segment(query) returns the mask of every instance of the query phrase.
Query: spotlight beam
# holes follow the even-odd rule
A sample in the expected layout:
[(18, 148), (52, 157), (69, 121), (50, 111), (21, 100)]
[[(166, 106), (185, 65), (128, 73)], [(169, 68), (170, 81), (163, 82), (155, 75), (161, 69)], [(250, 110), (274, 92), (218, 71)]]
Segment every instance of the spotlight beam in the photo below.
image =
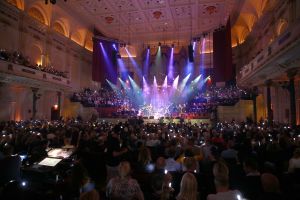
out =
[(142, 75), (143, 77), (142, 72), (139, 66), (130, 53), (127, 48), (126, 46), (125, 49), (128, 55), (128, 57), (132, 63), (135, 71), (136, 71), (137, 74), (141, 81)]
[(171, 81), (174, 77), (174, 69), (173, 65), (174, 61), (174, 49), (172, 46), (171, 52), (168, 68), (168, 76), (170, 80), (171, 78)]
[(177, 90), (178, 86), (179, 78), (179, 74), (174, 80), (172, 85), (173, 89)]
[(180, 84), (179, 89), (180, 92), (182, 92), (186, 85), (188, 80), (189, 80), (189, 79), (191, 75), (191, 73), (189, 73), (182, 81)]

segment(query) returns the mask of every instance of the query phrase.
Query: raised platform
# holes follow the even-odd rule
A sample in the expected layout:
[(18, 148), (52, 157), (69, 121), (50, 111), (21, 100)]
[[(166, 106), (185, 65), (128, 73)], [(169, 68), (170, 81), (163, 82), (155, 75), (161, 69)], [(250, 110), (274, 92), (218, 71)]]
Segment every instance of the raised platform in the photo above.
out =
[[(210, 119), (206, 118), (208, 119), (184, 119), (185, 124), (186, 123), (197, 124), (205, 123), (206, 124), (211, 124), (211, 123)], [(124, 122), (128, 121), (128, 119), (126, 118), (100, 118), (97, 120), (102, 121), (102, 120), (113, 123)], [(157, 123), (162, 122), (158, 119), (143, 119), (145, 124), (152, 123)], [(180, 123), (180, 119), (163, 119), (163, 123)]]

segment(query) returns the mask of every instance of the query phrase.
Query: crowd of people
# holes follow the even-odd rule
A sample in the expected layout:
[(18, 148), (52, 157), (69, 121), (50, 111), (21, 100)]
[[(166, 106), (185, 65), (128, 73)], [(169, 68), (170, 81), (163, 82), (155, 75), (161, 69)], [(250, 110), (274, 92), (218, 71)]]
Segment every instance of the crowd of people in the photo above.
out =
[[(183, 122), (176, 124), (153, 123), (145, 124), (142, 118), (136, 118), (123, 122), (111, 122), (96, 120), (84, 122), (77, 119), (62, 121), (41, 121), (37, 120), (17, 122), (13, 121), (0, 123), (0, 171), (1, 177), (0, 199), (19, 199), (16, 197), (34, 199), (134, 199), (141, 199), (214, 200), (238, 200), (242, 199), (259, 200), (300, 199), (300, 131), (299, 127), (291, 127), (286, 124), (272, 124), (262, 121), (256, 124), (250, 121), (241, 123), (231, 122), (218, 122), (214, 128), (207, 124), (192, 124), (188, 122)], [(70, 148), (74, 150), (68, 164), (53, 168), (50, 174), (42, 179), (34, 179), (32, 171), (28, 177), (30, 167), (47, 156), (47, 151), (52, 148)], [(15, 178), (17, 182), (11, 181), (4, 172), (3, 160), (10, 160), (18, 155), (26, 155), (21, 168), (22, 174)], [(54, 181), (46, 182), (51, 176), (55, 176)]]
[[(241, 99), (252, 99), (253, 92), (242, 89), (235, 86), (219, 87), (211, 86), (204, 89), (206, 90), (201, 90), (185, 103), (173, 103), (169, 106), (169, 110), (166, 115), (178, 117), (183, 114), (191, 116), (196, 116), (200, 114), (210, 114), (215, 110), (217, 106), (230, 106), (234, 105)], [(138, 113), (139, 107), (135, 106), (135, 102), (132, 102), (132, 99), (128, 98), (122, 90), (118, 92), (115, 91), (110, 88), (101, 88), (98, 90), (93, 90), (86, 88), (81, 92), (77, 92), (72, 94), (71, 100), (75, 102), (81, 102), (84, 106), (89, 107), (118, 107), (119, 112), (115, 112), (112, 116), (123, 116), (121, 112), (126, 113), (130, 113), (129, 117), (130, 116), (136, 116)]]
[(219, 105), (233, 105), (238, 102), (239, 99), (252, 99), (253, 91), (245, 89), (241, 89), (236, 86), (232, 86), (220, 87), (211, 86), (207, 88), (205, 92), (200, 91), (194, 98), (193, 101), (197, 102), (201, 102), (207, 100), (207, 101), (212, 102)]
[(81, 102), (84, 106), (89, 107), (119, 107), (123, 105), (129, 104), (129, 100), (124, 96), (122, 96), (122, 99), (120, 94), (118, 94), (112, 90), (105, 88), (101, 88), (98, 90), (93, 90), (89, 88), (85, 88), (82, 92), (76, 92), (72, 94), (71, 100), (75, 102)]
[(30, 58), (26, 56), (25, 56), (20, 52), (16, 51), (12, 52), (10, 52), (4, 49), (0, 49), (0, 60), (4, 60), (7, 61), (24, 66), (29, 67), (29, 68), (41, 71), (58, 76), (65, 77), (63, 78), (68, 78), (68, 72), (55, 69), (53, 66), (49, 66), (45, 67), (41, 65), (31, 63)]

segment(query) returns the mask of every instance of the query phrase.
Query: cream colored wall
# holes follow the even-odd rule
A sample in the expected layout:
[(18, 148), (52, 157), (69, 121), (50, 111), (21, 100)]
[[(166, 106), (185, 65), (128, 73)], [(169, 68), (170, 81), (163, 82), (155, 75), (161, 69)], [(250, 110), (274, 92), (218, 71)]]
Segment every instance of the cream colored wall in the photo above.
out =
[(265, 119), (267, 115), (266, 109), (264, 96), (263, 94), (259, 94), (257, 97), (256, 101), (257, 111), (257, 120), (259, 121), (261, 119)]
[(245, 121), (247, 117), (253, 118), (253, 101), (251, 100), (241, 100), (233, 106), (218, 106), (217, 113), (218, 111), (218, 119), (221, 121), (230, 121), (234, 119), (236, 121), (240, 122)]
[[(61, 105), (64, 105), (64, 100), (67, 100), (74, 91), (78, 91), (85, 87), (93, 87), (96, 85), (92, 80), (92, 52), (89, 51), (71, 40), (70, 35), (64, 36), (52, 30), (51, 27), (40, 23), (31, 17), (26, 13), (31, 5), (35, 5), (39, 1), (32, 1), (30, 5), (25, 3), (25, 11), (19, 10), (3, 1), (2, 0), (0, 10), (0, 49), (6, 49), (10, 51), (20, 50), (25, 56), (28, 56), (33, 64), (40, 63), (47, 65), (51, 65), (56, 69), (62, 71), (69, 71), (69, 75), (71, 88), (62, 92), (62, 96)], [(23, 84), (11, 82), (0, 86), (0, 104), (2, 108), (0, 112), (0, 120), (7, 120), (11, 119), (20, 120), (30, 119), (32, 115), (32, 92), (29, 84)], [(38, 93), (42, 95), (37, 102), (37, 118), (43, 118), (50, 119), (51, 115), (51, 107), (57, 103), (57, 89), (45, 88), (41, 85)], [(69, 28), (70, 34), (77, 31), (79, 27), (83, 30), (77, 19), (72, 18), (69, 14), (64, 12), (61, 8), (56, 7), (55, 16), (49, 15), (52, 22), (63, 17), (68, 18), (69, 22), (74, 21)], [(62, 112), (67, 113), (72, 113), (73, 108), (67, 106), (66, 108), (62, 108)], [(47, 11), (53, 11), (53, 7)], [(68, 112), (69, 107), (72, 111)], [(80, 108), (79, 113), (83, 110)]]

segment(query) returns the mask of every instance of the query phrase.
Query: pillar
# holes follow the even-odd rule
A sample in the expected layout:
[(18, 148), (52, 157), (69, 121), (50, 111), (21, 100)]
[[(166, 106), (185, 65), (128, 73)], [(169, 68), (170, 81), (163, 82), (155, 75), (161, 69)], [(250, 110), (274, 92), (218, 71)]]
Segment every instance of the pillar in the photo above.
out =
[(297, 0), (289, 0), (288, 3), (289, 16), (289, 20), (288, 20), (291, 24), (295, 22), (297, 17)]
[(59, 118), (61, 115), (61, 93), (59, 90), (57, 93), (58, 106)]
[(271, 106), (271, 90), (270, 85), (271, 87), (272, 82), (271, 80), (267, 80), (265, 83), (267, 88), (267, 119), (269, 124), (272, 124), (273, 120), (273, 114)]
[(253, 107), (253, 119), (254, 123), (257, 123), (257, 110), (256, 99), (258, 95), (258, 88), (256, 87), (254, 87), (252, 91), (252, 95)]
[(290, 96), (290, 120), (291, 126), (296, 126), (296, 107), (295, 90), (294, 80), (296, 73), (297, 75), (297, 70), (293, 69), (292, 69), (288, 71), (287, 70), (287, 75), (289, 79), (289, 83), (288, 88)]
[(33, 94), (33, 98), (32, 111), (32, 119), (35, 119), (37, 111), (36, 104), (38, 99), (40, 98), (38, 94), (37, 93), (39, 89), (37, 88), (31, 88)]

